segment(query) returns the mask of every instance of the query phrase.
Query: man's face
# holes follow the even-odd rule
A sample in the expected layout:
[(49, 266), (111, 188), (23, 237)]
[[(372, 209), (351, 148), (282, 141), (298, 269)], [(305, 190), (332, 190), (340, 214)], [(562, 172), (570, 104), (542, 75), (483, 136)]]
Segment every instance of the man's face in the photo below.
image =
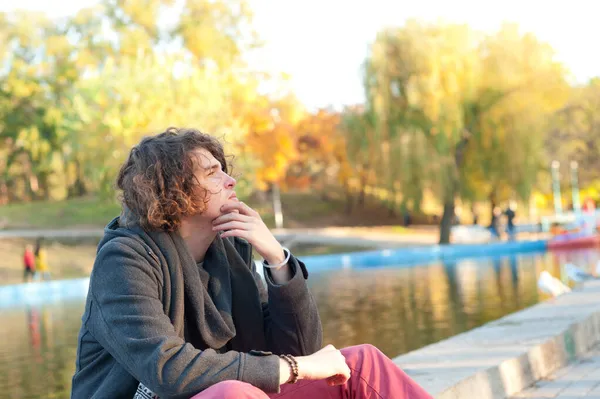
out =
[[(229, 201), (237, 201), (237, 197), (235, 191), (236, 180), (224, 172), (220, 163), (210, 152), (204, 149), (198, 149), (193, 152), (197, 159), (197, 167), (195, 173), (196, 178), (202, 187), (207, 190), (206, 197), (207, 206), (206, 210), (199, 215), (202, 219), (211, 221), (221, 215), (220, 207)], [(203, 190), (199, 190), (198, 195), (205, 196)]]

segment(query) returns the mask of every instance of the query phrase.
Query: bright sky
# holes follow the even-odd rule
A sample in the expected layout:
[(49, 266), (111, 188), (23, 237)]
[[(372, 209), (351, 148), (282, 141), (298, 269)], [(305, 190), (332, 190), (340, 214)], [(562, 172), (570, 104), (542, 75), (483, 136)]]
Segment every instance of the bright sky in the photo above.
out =
[[(361, 102), (363, 98), (360, 67), (365, 57), (368, 45), (383, 26), (400, 25), (408, 18), (466, 23), (476, 29), (490, 32), (498, 29), (503, 21), (517, 22), (524, 31), (531, 31), (540, 39), (550, 43), (556, 51), (558, 59), (566, 64), (576, 82), (583, 82), (594, 76), (600, 76), (600, 24), (597, 19), (600, 14), (600, 1), (596, 0), (421, 0), (417, 1), (383, 0), (249, 0), (255, 10), (255, 25), (266, 45), (256, 63), (267, 70), (288, 72), (291, 76), (293, 88), (301, 100), (311, 108), (332, 104), (336, 106)], [(96, 0), (21, 0), (14, 2), (0, 1), (0, 10), (9, 10), (17, 7), (30, 10), (42, 10), (56, 16), (65, 15), (96, 2)]]

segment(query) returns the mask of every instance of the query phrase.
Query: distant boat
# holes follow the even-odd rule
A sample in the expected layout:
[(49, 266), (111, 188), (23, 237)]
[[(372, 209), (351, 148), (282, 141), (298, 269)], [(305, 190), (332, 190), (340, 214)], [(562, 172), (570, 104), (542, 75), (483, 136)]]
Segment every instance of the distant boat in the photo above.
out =
[(591, 247), (596, 246), (600, 246), (600, 234), (589, 235), (579, 232), (575, 233), (569, 233), (558, 235), (549, 240), (547, 245), (549, 249), (554, 250), (581, 248)]

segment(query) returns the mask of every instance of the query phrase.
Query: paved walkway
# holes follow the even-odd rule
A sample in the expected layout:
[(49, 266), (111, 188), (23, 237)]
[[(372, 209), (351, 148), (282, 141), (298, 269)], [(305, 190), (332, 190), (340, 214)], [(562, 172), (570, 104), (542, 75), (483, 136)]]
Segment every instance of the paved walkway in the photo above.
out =
[[(290, 248), (297, 244), (311, 244), (353, 246), (369, 249), (382, 249), (414, 246), (433, 245), (438, 243), (439, 234), (437, 226), (413, 226), (406, 232), (399, 234), (394, 232), (392, 228), (382, 227), (339, 227), (317, 228), (277, 229), (271, 230), (277, 239), (284, 245)], [(99, 237), (103, 236), (103, 228), (74, 228), (70, 229), (18, 229), (0, 230), (0, 238), (33, 238), (37, 237), (58, 238)], [(453, 243), (483, 243), (489, 241), (487, 237), (474, 236), (466, 238), (453, 237)], [(547, 235), (543, 233), (526, 233), (519, 233), (517, 238), (522, 240), (535, 239), (548, 239)]]
[(600, 347), (596, 347), (582, 359), (563, 369), (559, 370), (552, 375), (536, 383), (535, 386), (512, 397), (512, 399), (522, 398), (535, 399), (549, 398), (564, 399), (582, 398), (593, 399), (600, 399)]
[[(347, 245), (359, 247), (384, 249), (403, 246), (430, 245), (436, 244), (438, 239), (438, 232), (436, 226), (428, 226), (422, 229), (416, 228), (412, 229), (410, 233), (398, 234), (391, 232), (384, 232), (379, 229), (357, 228), (325, 228), (303, 229), (272, 229), (273, 234), (285, 245), (291, 248), (297, 244)], [(93, 237), (101, 237), (103, 233), (103, 228), (86, 228), (84, 229), (60, 229), (0, 230), (0, 238), (33, 238), (37, 237), (60, 238)]]

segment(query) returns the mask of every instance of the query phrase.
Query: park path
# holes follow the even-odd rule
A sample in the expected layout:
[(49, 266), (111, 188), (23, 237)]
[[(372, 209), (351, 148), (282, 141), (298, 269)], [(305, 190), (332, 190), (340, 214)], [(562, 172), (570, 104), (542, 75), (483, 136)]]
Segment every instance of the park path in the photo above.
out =
[[(401, 246), (430, 245), (436, 244), (438, 237), (437, 228), (426, 227), (410, 229), (410, 233), (399, 233), (380, 231), (380, 229), (356, 228), (275, 229), (272, 230), (277, 239), (284, 245), (289, 247), (300, 244), (340, 245), (380, 249), (397, 247)], [(0, 238), (34, 238), (38, 237), (59, 238), (101, 237), (104, 229), (98, 228), (76, 228), (74, 229), (36, 229), (0, 230)]]
[[(413, 226), (400, 232), (395, 231), (391, 228), (385, 227), (338, 227), (287, 229), (272, 229), (273, 235), (285, 246), (290, 248), (296, 245), (309, 244), (350, 246), (355, 247), (363, 247), (369, 249), (381, 249), (413, 246), (434, 245), (438, 243), (439, 232), (437, 226)], [(102, 237), (103, 228), (74, 228), (72, 229), (38, 229), (0, 230), (0, 238), (34, 238), (38, 237), (61, 238)], [(475, 234), (471, 237), (458, 239), (453, 238), (453, 242), (470, 243), (481, 243), (488, 242), (487, 238)], [(518, 238), (523, 240), (549, 238), (543, 233), (525, 233), (518, 233)]]
[(557, 371), (550, 376), (537, 382), (535, 386), (512, 397), (511, 399), (544, 399), (548, 398), (563, 399), (585, 398), (590, 399), (600, 399), (600, 347), (596, 347), (591, 351), (576, 362), (564, 368)]

